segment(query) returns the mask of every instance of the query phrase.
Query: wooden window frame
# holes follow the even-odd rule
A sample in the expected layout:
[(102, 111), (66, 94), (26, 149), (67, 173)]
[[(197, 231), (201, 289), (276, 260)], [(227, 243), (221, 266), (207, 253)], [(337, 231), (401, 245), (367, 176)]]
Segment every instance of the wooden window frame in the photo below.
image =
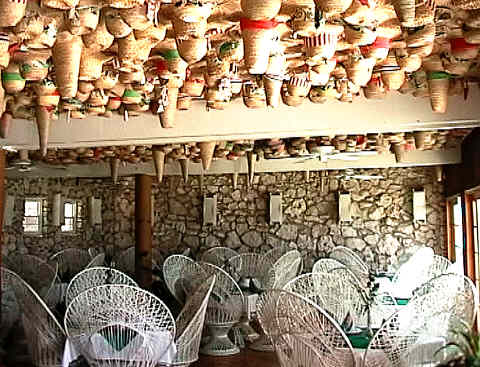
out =
[[(466, 274), (470, 279), (476, 283), (476, 276), (477, 266), (475, 263), (475, 245), (473, 210), (473, 201), (480, 199), (480, 185), (470, 190), (465, 191), (464, 196), (464, 201), (465, 209), (464, 213), (465, 217), (465, 223), (466, 245), (465, 251), (466, 255), (465, 260), (466, 270)], [(480, 287), (480, 284), (476, 285)]]
[[(37, 197), (33, 196), (29, 196), (24, 198), (23, 205), (23, 218), (22, 225), (23, 235), (28, 236), (39, 237), (43, 236), (44, 228), (47, 224), (46, 212), (47, 208), (46, 198), (41, 196)], [(25, 219), (25, 203), (28, 201), (34, 201), (39, 203), (38, 227), (38, 231), (25, 231), (23, 222)]]

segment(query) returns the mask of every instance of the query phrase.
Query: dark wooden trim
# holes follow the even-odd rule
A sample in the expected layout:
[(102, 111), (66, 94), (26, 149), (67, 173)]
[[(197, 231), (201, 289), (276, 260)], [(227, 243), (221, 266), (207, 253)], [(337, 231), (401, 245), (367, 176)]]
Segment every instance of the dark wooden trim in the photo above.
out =
[(152, 284), (152, 235), (151, 212), (151, 199), (152, 177), (147, 175), (136, 175), (135, 178), (135, 274), (137, 282), (142, 288), (150, 289)]

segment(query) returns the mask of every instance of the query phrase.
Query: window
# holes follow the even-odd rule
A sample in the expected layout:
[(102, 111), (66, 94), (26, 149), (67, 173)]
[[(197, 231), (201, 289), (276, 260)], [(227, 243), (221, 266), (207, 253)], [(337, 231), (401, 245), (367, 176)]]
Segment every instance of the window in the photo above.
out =
[(83, 229), (84, 219), (84, 207), (81, 201), (76, 200), (66, 199), (63, 204), (64, 216), (64, 223), (61, 227), (61, 231), (65, 233), (74, 233), (79, 230)]
[(449, 224), (448, 233), (449, 257), (453, 262), (457, 262), (457, 264), (461, 264), (461, 268), (464, 269), (464, 238), (463, 217), (463, 213), (461, 197), (457, 195), (457, 197), (450, 199), (447, 204), (447, 212)]
[(43, 199), (39, 198), (26, 198), (24, 204), (24, 213), (23, 224), (24, 232), (30, 234), (42, 234), (43, 204)]

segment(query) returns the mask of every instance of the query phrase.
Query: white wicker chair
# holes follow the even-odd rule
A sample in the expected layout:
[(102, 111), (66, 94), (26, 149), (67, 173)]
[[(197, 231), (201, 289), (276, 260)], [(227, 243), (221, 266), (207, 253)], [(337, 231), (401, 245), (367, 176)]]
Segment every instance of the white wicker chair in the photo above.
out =
[[(135, 277), (135, 247), (131, 246), (117, 254), (114, 259), (115, 268), (125, 273), (133, 278)], [(160, 251), (156, 249), (152, 249), (152, 270), (157, 268), (161, 268), (163, 261), (163, 256)]]
[(448, 259), (442, 256), (437, 255), (433, 255), (433, 259), (431, 264), (427, 271), (427, 281), (428, 281), (436, 277), (447, 273), (449, 268), (452, 264), (452, 262)]
[(334, 320), (340, 324), (344, 321), (347, 315), (350, 314), (356, 324), (364, 322), (367, 309), (367, 304), (364, 296), (359, 287), (346, 278), (334, 274), (324, 273), (310, 273), (299, 276), (288, 283), (283, 289), (291, 292), (296, 293), (308, 299), (318, 305), (332, 316)]
[(124, 273), (115, 269), (106, 267), (91, 267), (93, 268), (88, 268), (82, 271), (75, 276), (68, 285), (65, 296), (65, 303), (67, 307), (76, 296), (90, 288), (102, 285), (115, 284), (123, 284), (133, 286), (138, 286), (136, 282)]
[(433, 366), (437, 364), (440, 357), (437, 352), (449, 339), (449, 330), (455, 317), (443, 307), (441, 300), (436, 299), (431, 293), (409, 302), (407, 306), (402, 307), (399, 311), (395, 313), (381, 326), (372, 339), (364, 355), (364, 367), (392, 367)]
[(327, 273), (334, 269), (342, 267), (345, 267), (345, 265), (338, 261), (334, 259), (328, 258), (321, 258), (314, 263), (312, 270), (313, 273), (320, 272), (327, 272)]
[[(343, 266), (338, 268), (332, 269), (329, 273), (337, 275), (339, 277), (344, 277), (354, 284), (358, 286), (363, 291), (361, 292), (366, 292), (369, 285), (369, 275), (365, 273), (355, 273), (348, 268), (348, 267)], [(361, 277), (358, 276), (360, 275)]]
[[(274, 267), (276, 275), (275, 281), (271, 289), (281, 289), (291, 280), (297, 276), (302, 267), (302, 258), (300, 252), (296, 250), (292, 250), (285, 253), (275, 262)], [(273, 351), (273, 345), (270, 343), (268, 338), (262, 329), (260, 332), (260, 336), (250, 347), (251, 349), (259, 351)]]
[(194, 293), (188, 300), (176, 320), (177, 333), (177, 337), (175, 341), (177, 349), (177, 353), (175, 359), (172, 364), (178, 366), (188, 366), (192, 363), (198, 360), (199, 351), (206, 311), (211, 293), (215, 284), (215, 274), (200, 285)]
[(57, 273), (56, 269), (38, 257), (33, 255), (20, 254), (11, 256), (5, 258), (3, 262), (4, 267), (12, 271), (19, 276), (40, 295), (43, 297), (47, 294), (56, 280)]
[(199, 286), (207, 277), (207, 275), (204, 271), (203, 267), (188, 257), (181, 255), (170, 255), (165, 261), (163, 265), (163, 274), (165, 283), (170, 292), (181, 305), (185, 304), (189, 294)]
[(236, 251), (227, 247), (214, 247), (204, 252), (201, 258), (201, 262), (206, 262), (217, 266), (223, 268), (228, 264), (228, 260), (233, 257), (234, 257), (240, 254)]
[(125, 367), (131, 366), (154, 367), (160, 363), (171, 363), (174, 357), (172, 346), (175, 336), (175, 322), (171, 313), (161, 300), (145, 290), (127, 285), (104, 285), (90, 288), (78, 295), (69, 305), (65, 317), (65, 327), (69, 341), (77, 352), (84, 356), (90, 366), (104, 366)]
[(64, 283), (55, 283), (50, 289), (48, 293), (44, 298), (45, 302), (52, 312), (57, 318), (58, 320), (62, 320), (66, 309), (65, 300), (65, 296), (68, 284)]
[(12, 283), (10, 280), (10, 271), (0, 266), (0, 296), (1, 301), (0, 324), (0, 345), (2, 345), (12, 329), (13, 326), (20, 316), (20, 309), (17, 301), (15, 295)]
[(439, 305), (431, 305), (437, 309), (442, 305), (443, 311), (452, 313), (458, 320), (462, 320), (470, 326), (472, 326), (479, 306), (479, 296), (478, 291), (474, 284), (469, 278), (462, 275), (453, 274), (442, 274), (432, 279), (415, 290), (414, 295), (410, 302), (429, 294), (433, 295), (432, 300), (439, 299), (435, 302)]
[(3, 269), (2, 273), (2, 277), (6, 277), (12, 286), (19, 306), (22, 313), (23, 326), (27, 341), (28, 350), (33, 364), (38, 367), (61, 367), (63, 354), (66, 337), (64, 330), (55, 317), (34, 289), (13, 272)]
[(330, 252), (329, 257), (338, 261), (343, 264), (351, 270), (357, 277), (361, 279), (366, 276), (368, 278), (369, 271), (369, 267), (365, 263), (354, 251), (346, 247), (342, 246), (337, 246)]
[(397, 270), (392, 280), (392, 292), (395, 297), (400, 298), (410, 298), (414, 290), (420, 286), (428, 280), (427, 273), (433, 261), (433, 250), (427, 247), (423, 247), (418, 250), (404, 263)]
[(232, 277), (219, 267), (208, 263), (201, 263), (201, 264), (208, 276), (216, 275), (216, 279), (214, 287), (210, 296), (205, 317), (205, 323), (209, 332), (209, 341), (199, 350), (203, 354), (217, 356), (225, 356), (237, 354), (241, 351), (236, 345), (231, 342), (228, 336), (229, 330), (239, 321), (242, 314), (244, 301), (243, 293), (238, 285)]
[(87, 265), (86, 268), (96, 267), (100, 267), (105, 265), (105, 255), (104, 253), (100, 253), (94, 257)]
[(349, 367), (355, 366), (355, 360), (351, 345), (337, 323), (322, 309), (308, 300), (296, 294), (280, 290), (270, 290), (260, 296), (259, 301), (258, 317), (260, 323), (272, 340), (281, 367), (302, 366), (316, 366)]
[(283, 244), (281, 245), (276, 246), (265, 253), (264, 256), (265, 258), (274, 263), (280, 259), (283, 255), (290, 251), (290, 249), (287, 245)]
[(276, 274), (274, 264), (271, 260), (260, 254), (250, 253), (244, 253), (230, 259), (226, 269), (232, 277), (239, 285), (245, 296), (245, 310), (241, 322), (239, 326), (245, 339), (252, 341), (259, 338), (260, 335), (250, 326), (251, 315), (256, 306), (257, 295), (262, 291), (268, 289), (272, 289), (276, 280)]
[(48, 261), (52, 264), (58, 264), (58, 276), (61, 282), (65, 282), (68, 283), (73, 277), (87, 266), (90, 262), (91, 258), (87, 250), (80, 249), (76, 248), (68, 248), (54, 254)]

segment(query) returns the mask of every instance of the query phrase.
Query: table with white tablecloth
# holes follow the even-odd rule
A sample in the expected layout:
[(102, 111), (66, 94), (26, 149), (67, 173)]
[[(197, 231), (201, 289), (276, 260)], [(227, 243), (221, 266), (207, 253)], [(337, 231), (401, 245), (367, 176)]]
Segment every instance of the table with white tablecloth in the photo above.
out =
[(121, 349), (116, 348), (109, 343), (104, 336), (99, 333), (94, 334), (90, 337), (86, 336), (75, 337), (80, 339), (85, 349), (81, 351), (77, 349), (71, 340), (67, 339), (65, 346), (62, 364), (63, 367), (69, 367), (70, 363), (79, 357), (82, 353), (86, 353), (98, 360), (145, 360), (145, 356), (148, 356), (148, 360), (155, 361), (159, 364), (171, 364), (175, 358), (177, 350), (171, 334), (167, 331), (159, 332), (146, 332), (135, 336)]

